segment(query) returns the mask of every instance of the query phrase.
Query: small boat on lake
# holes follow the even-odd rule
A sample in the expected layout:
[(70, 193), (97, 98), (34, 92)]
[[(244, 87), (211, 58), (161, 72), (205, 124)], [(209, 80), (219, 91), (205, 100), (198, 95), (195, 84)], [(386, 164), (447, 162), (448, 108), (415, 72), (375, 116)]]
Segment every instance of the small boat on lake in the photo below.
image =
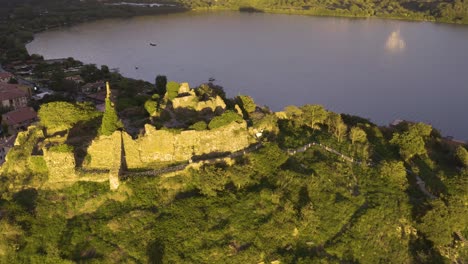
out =
[(150, 46), (157, 46), (157, 44), (155, 43), (151, 43), (150, 41)]

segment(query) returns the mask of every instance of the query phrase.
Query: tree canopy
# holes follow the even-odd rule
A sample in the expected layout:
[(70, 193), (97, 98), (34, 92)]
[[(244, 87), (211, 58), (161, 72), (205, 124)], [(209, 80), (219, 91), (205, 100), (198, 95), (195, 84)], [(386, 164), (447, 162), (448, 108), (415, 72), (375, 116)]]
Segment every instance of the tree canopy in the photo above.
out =
[(458, 160), (463, 166), (468, 167), (468, 151), (462, 146), (458, 146), (455, 154)]
[(395, 133), (390, 141), (390, 143), (394, 144), (399, 147), (399, 152), (402, 157), (407, 161), (417, 155), (425, 155), (427, 152), (425, 147), (425, 143), (423, 137), (419, 135), (419, 130), (411, 130), (403, 133)]
[(301, 107), (302, 113), (302, 117), (304, 121), (305, 124), (313, 129), (317, 129), (317, 125), (319, 124), (323, 124), (327, 118), (328, 116), (328, 111), (325, 110), (323, 106), (319, 105), (310, 105), (308, 104)]
[(366, 143), (367, 141), (367, 137), (366, 132), (362, 129), (358, 127), (352, 127), (350, 130), (349, 134), (349, 138), (351, 139), (352, 144), (359, 143)]
[(167, 84), (167, 77), (164, 75), (158, 75), (155, 80), (156, 92), (160, 97), (161, 98), (163, 98), (167, 90), (166, 86)]

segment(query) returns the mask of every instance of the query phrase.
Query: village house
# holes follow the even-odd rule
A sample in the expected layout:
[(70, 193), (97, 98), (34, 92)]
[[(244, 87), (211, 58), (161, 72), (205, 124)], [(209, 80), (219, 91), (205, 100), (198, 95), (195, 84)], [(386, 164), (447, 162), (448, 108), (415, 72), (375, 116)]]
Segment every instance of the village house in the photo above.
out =
[(84, 81), (82, 77), (78, 75), (72, 75), (74, 76), (69, 76), (65, 78), (66, 80), (73, 81), (75, 83), (80, 85), (84, 83)]
[(88, 83), (81, 87), (81, 91), (84, 93), (93, 93), (98, 92), (104, 90), (105, 87), (105, 83), (102, 81), (98, 81), (93, 83)]
[(27, 72), (32, 70), (32, 66), (27, 64), (21, 64), (19, 65), (14, 66), (11, 68), (13, 68), (15, 72)]
[(14, 79), (14, 75), (8, 72), (0, 72), (0, 82), (3, 83), (8, 83), (13, 77)]
[(81, 69), (81, 67), (71, 67), (66, 69), (63, 71), (66, 73), (79, 73)]
[(52, 59), (44, 60), (43, 62), (49, 65), (58, 63), (61, 64), (67, 61), (67, 58), (61, 58), (59, 59)]
[(19, 131), (26, 130), (27, 127), (38, 120), (37, 117), (37, 113), (30, 107), (24, 107), (9, 112), (2, 115), (2, 125), (7, 125), (9, 134), (15, 134)]
[(26, 107), (29, 99), (31, 95), (31, 91), (30, 87), (25, 87), (21, 85), (9, 84), (4, 83), (0, 83), (0, 108), (7, 109), (16, 109)]

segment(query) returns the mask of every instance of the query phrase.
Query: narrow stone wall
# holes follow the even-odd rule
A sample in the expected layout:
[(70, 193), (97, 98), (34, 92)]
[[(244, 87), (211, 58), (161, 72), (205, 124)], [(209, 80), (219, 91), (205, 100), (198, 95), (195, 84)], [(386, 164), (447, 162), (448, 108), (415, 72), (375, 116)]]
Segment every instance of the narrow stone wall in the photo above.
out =
[(113, 190), (117, 190), (120, 184), (120, 180), (119, 177), (121, 173), (122, 167), (122, 162), (124, 158), (122, 155), (123, 155), (122, 150), (123, 150), (122, 145), (122, 132), (115, 132), (112, 136), (113, 140), (112, 151), (112, 155), (110, 156), (111, 162), (111, 169), (109, 173), (109, 179), (110, 189)]

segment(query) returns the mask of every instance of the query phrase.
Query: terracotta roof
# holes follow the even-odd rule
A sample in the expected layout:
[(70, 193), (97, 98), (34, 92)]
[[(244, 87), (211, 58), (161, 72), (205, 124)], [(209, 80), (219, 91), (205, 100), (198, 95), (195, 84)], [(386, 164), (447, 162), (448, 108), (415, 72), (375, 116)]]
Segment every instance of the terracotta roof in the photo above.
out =
[(29, 94), (25, 91), (21, 90), (17, 84), (12, 84), (0, 83), (0, 101), (8, 100), (23, 97), (27, 97), (28, 95)]
[(14, 75), (8, 72), (0, 72), (0, 79), (6, 78), (10, 78), (14, 77)]
[(2, 119), (6, 124), (10, 125), (14, 125), (19, 124), (23, 122), (37, 118), (37, 113), (30, 107), (24, 107), (26, 108), (21, 108), (7, 113), (2, 115)]

